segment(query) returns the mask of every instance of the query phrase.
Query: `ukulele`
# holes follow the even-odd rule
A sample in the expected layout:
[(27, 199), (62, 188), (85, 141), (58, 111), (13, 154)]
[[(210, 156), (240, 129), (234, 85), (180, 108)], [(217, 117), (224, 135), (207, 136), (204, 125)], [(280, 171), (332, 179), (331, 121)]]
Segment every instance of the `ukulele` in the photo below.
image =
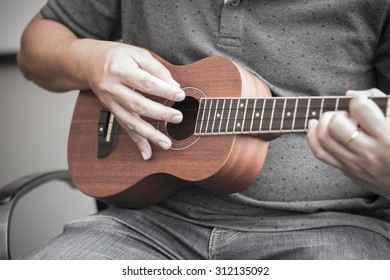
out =
[[(318, 119), (320, 115), (327, 111), (347, 110), (351, 97), (272, 97), (269, 89), (264, 82), (226, 57), (216, 56), (206, 58), (189, 65), (181, 66), (173, 65), (154, 54), (153, 55), (168, 68), (175, 80), (179, 83), (186, 94), (185, 101), (175, 102), (148, 95), (153, 100), (181, 111), (184, 119), (180, 124), (175, 124), (144, 118), (173, 141), (171, 150), (154, 149), (151, 160), (144, 161), (137, 148), (109, 111), (105, 109), (92, 91), (81, 91), (76, 103), (71, 124), (68, 145), (68, 163), (72, 181), (81, 192), (100, 200), (125, 208), (138, 208), (157, 203), (185, 187), (202, 187), (211, 191), (222, 193), (232, 193), (241, 191), (256, 179), (264, 164), (269, 141), (284, 133), (306, 132), (309, 119)], [(374, 97), (372, 99), (390, 120), (390, 97)]]

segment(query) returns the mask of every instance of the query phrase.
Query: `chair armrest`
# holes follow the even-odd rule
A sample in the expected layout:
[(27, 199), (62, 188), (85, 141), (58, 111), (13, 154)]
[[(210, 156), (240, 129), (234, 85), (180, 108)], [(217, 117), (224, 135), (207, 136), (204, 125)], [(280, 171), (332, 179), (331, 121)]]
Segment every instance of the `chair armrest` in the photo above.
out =
[(14, 208), (19, 199), (32, 190), (45, 183), (54, 180), (58, 180), (65, 181), (73, 187), (68, 170), (59, 170), (57, 171), (39, 173), (28, 175), (15, 180), (0, 188), (0, 259), (10, 259), (9, 242), (9, 238), (10, 224)]

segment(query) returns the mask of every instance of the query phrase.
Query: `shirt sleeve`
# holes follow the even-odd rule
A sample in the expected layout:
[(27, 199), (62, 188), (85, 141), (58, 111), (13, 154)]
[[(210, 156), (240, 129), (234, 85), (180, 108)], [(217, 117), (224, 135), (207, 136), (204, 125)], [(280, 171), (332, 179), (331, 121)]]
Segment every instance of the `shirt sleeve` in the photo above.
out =
[(384, 25), (384, 28), (381, 35), (375, 57), (374, 64), (377, 71), (377, 80), (378, 88), (384, 92), (390, 95), (390, 21), (389, 15)]
[(121, 17), (120, 0), (48, 0), (47, 4), (41, 9), (41, 12), (45, 18), (57, 21), (65, 25), (80, 38), (89, 38), (105, 40), (117, 40), (121, 39)]

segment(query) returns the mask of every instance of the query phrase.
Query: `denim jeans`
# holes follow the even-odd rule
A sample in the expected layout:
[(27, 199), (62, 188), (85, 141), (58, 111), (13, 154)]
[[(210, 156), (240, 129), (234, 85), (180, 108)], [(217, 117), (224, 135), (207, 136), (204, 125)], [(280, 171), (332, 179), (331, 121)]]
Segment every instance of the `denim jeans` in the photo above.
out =
[(193, 259), (294, 259), (302, 260), (307, 259), (390, 259), (390, 241), (381, 235), (365, 229), (346, 226), (328, 227), (304, 230), (281, 232), (245, 232), (221, 228), (209, 228), (164, 215), (151, 209), (133, 210), (126, 210), (113, 208), (96, 215), (76, 220), (66, 225), (63, 234), (23, 257), (27, 259)]

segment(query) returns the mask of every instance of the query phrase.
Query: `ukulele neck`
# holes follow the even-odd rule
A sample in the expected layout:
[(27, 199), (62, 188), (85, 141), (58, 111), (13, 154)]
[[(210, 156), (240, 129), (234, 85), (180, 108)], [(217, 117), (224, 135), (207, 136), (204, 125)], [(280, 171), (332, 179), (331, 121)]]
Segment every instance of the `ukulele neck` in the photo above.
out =
[[(198, 112), (195, 129), (195, 135), (214, 135), (237, 134), (257, 134), (278, 133), (301, 132), (307, 131), (308, 123), (310, 119), (317, 119), (324, 113), (328, 111), (348, 111), (349, 104), (351, 97), (340, 96), (338, 97), (280, 97), (258, 98), (204, 98), (200, 99)], [(388, 120), (390, 120), (390, 97), (373, 97), (369, 98), (376, 103), (385, 115)]]

